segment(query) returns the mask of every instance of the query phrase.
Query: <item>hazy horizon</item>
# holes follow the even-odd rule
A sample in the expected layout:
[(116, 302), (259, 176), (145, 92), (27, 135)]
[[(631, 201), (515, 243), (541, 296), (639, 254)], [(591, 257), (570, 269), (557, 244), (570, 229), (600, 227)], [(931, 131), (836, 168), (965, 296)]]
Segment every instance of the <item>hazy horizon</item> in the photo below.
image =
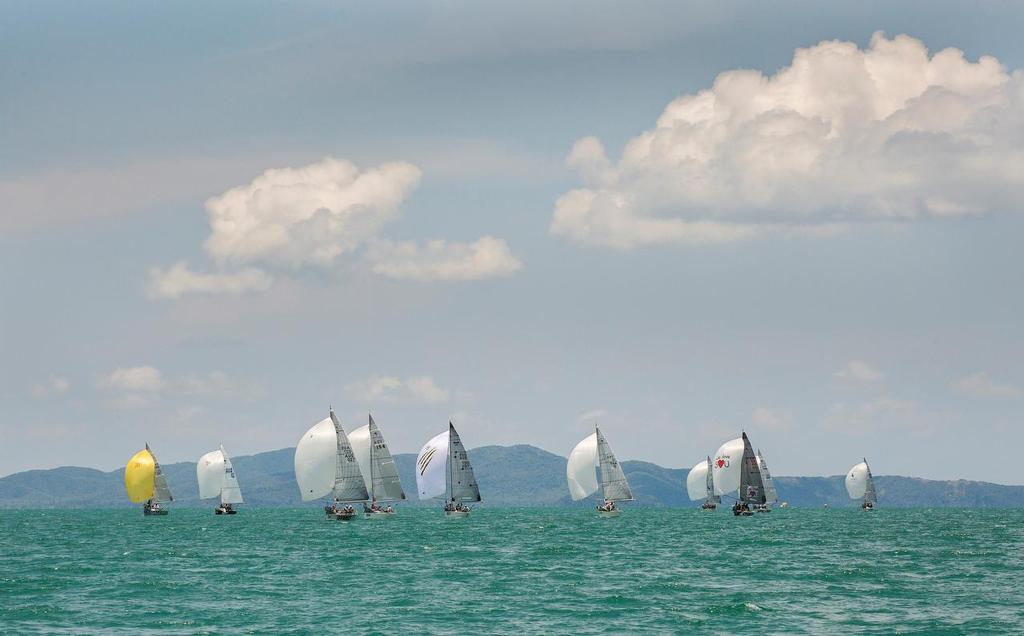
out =
[(0, 475), (63, 465), (115, 470), (148, 440), (163, 463), (193, 460), (222, 442), (233, 456), (289, 447), (332, 406), (350, 431), (372, 411), (394, 453), (413, 453), (452, 418), (468, 448), (526, 443), (563, 456), (599, 422), (619, 457), (686, 469), (745, 429), (777, 475), (838, 475), (866, 456), (876, 474), (1023, 484), (1014, 460), (1024, 441), (1024, 268), (1020, 251), (1024, 186), (1024, 5), (930, 3), (719, 3), (444, 5), (131, 4), (9, 4), (0, 29), (0, 427)]

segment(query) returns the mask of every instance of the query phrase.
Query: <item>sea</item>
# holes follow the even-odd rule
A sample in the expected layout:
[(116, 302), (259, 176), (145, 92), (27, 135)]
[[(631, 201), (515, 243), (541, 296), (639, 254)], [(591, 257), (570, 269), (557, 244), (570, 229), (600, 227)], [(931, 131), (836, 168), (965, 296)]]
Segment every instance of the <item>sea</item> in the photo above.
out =
[(604, 519), (585, 509), (500, 509), (481, 506), (467, 519), (447, 519), (439, 509), (400, 507), (394, 518), (332, 522), (318, 509), (263, 509), (243, 506), (236, 516), (214, 516), (212, 509), (173, 508), (167, 517), (143, 517), (141, 510), (0, 510), (0, 633), (150, 634), (571, 634), (808, 633), (889, 634), (1024, 633), (1024, 510), (908, 509), (782, 509), (748, 518), (736, 518), (728, 511), (625, 507), (621, 518)]

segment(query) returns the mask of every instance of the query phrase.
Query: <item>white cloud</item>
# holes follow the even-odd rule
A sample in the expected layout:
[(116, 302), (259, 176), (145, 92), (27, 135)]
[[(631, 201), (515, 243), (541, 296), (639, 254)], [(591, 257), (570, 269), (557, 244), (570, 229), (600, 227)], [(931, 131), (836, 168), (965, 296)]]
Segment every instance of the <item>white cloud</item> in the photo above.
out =
[(608, 417), (608, 411), (602, 408), (598, 408), (579, 414), (576, 418), (576, 423), (581, 424), (593, 424), (598, 420)]
[(59, 376), (50, 376), (45, 382), (39, 383), (32, 386), (31, 391), (33, 397), (42, 398), (52, 395), (57, 395), (65, 393), (70, 389), (70, 382), (65, 377)]
[(884, 379), (884, 375), (880, 370), (861, 360), (852, 360), (843, 368), (833, 373), (833, 377), (837, 379), (845, 382), (866, 384), (879, 382)]
[(997, 382), (984, 373), (977, 373), (958, 380), (952, 383), (953, 390), (964, 395), (987, 398), (1008, 398), (1019, 397), (1022, 393), (1021, 389), (1006, 383)]
[(720, 73), (711, 88), (673, 100), (652, 128), (627, 143), (618, 162), (611, 161), (600, 141), (591, 137), (577, 141), (567, 161), (583, 178), (586, 187), (566, 193), (557, 201), (550, 232), (577, 242), (619, 248), (661, 243), (723, 243), (767, 235), (831, 235), (856, 222), (904, 222), (923, 217), (947, 217), (986, 213), (1018, 200), (1024, 192), (1024, 173), (1016, 168), (1024, 159), (1024, 73), (1009, 73), (995, 58), (986, 56), (971, 64), (958, 49), (945, 49), (931, 56), (921, 41), (905, 35), (889, 39), (878, 33), (863, 51), (850, 42), (828, 41), (796, 51), (791, 64), (770, 77), (749, 69)]
[(400, 205), (419, 182), (420, 170), (414, 165), (403, 162), (384, 163), (374, 168), (361, 169), (351, 162), (328, 157), (319, 162), (296, 168), (269, 169), (248, 184), (233, 188), (206, 202), (212, 232), (206, 243), (207, 252), (219, 263), (241, 264), (259, 262), (290, 267), (312, 264), (324, 266), (332, 264), (338, 255), (354, 250), (396, 216)]
[(768, 430), (780, 430), (789, 428), (792, 422), (792, 415), (787, 412), (782, 412), (762, 406), (755, 409), (751, 415), (751, 424), (756, 427)]
[(916, 402), (898, 398), (884, 397), (879, 399), (855, 405), (841, 403), (833, 404), (825, 418), (826, 425), (834, 429), (855, 433), (880, 426), (895, 424), (911, 427), (918, 427), (921, 423), (917, 416), (921, 408)]
[(489, 236), (485, 236), (472, 243), (450, 243), (443, 240), (428, 241), (423, 247), (412, 241), (403, 242), (375, 241), (366, 254), (374, 272), (393, 279), (427, 282), (447, 282), (477, 280), (495, 277), (508, 276), (522, 268), (522, 262), (513, 255), (506, 241)]
[(345, 394), (351, 399), (363, 402), (392, 402), (415, 403), (443, 403), (449, 401), (450, 391), (436, 385), (430, 376), (410, 377), (403, 381), (396, 377), (374, 375), (367, 379), (347, 384), (344, 388)]
[(262, 270), (254, 268), (245, 268), (237, 272), (208, 274), (191, 271), (184, 261), (175, 264), (168, 269), (154, 268), (150, 270), (147, 282), (147, 294), (153, 299), (176, 299), (187, 293), (220, 294), (240, 294), (251, 291), (266, 291), (272, 285), (272, 278)]
[(163, 376), (159, 370), (151, 366), (139, 366), (135, 367), (118, 368), (100, 380), (100, 387), (129, 392), (158, 392), (165, 387)]

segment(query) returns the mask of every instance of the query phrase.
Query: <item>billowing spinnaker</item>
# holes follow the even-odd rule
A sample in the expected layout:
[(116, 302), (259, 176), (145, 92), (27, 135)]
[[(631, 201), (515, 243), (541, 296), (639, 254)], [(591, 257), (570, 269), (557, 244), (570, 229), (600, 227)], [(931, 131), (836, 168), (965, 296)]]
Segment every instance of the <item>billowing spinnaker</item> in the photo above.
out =
[(296, 477), (303, 501), (311, 501), (325, 496), (333, 490), (337, 468), (337, 436), (332, 419), (328, 417), (319, 422), (307, 431), (297, 444), (294, 463)]
[(130, 501), (137, 503), (142, 503), (154, 497), (155, 460), (147, 448), (136, 453), (127, 463), (125, 471), (125, 485)]
[(861, 462), (850, 469), (846, 476), (845, 482), (846, 488), (851, 499), (860, 499), (864, 497), (867, 491), (868, 477), (868, 467), (866, 462)]
[(219, 449), (203, 455), (197, 462), (196, 468), (200, 499), (207, 499), (220, 496), (224, 482), (224, 455)]
[(742, 462), (744, 450), (744, 439), (736, 438), (725, 443), (717, 450), (712, 462), (712, 470), (714, 487), (716, 496), (739, 490), (741, 476)]
[(583, 499), (592, 495), (597, 491), (599, 486), (596, 473), (598, 461), (597, 436), (596, 432), (578, 443), (569, 455), (566, 470), (568, 485), (572, 499), (576, 501)]
[(420, 499), (427, 499), (445, 495), (447, 491), (449, 448), (449, 430), (446, 430), (428, 441), (418, 454), (415, 467), (417, 484)]
[(449, 429), (450, 457), (450, 495), (453, 500), (460, 501), (481, 501), (480, 491), (466, 450), (454, 426), (450, 422)]
[(354, 430), (348, 433), (348, 439), (355, 457), (364, 481), (365, 486), (370, 493), (373, 494), (371, 476), (371, 447), (369, 426), (365, 425)]
[(704, 501), (710, 494), (707, 487), (708, 463), (705, 458), (692, 467), (687, 476), (686, 486), (689, 498), (694, 501)]
[(230, 459), (221, 445), (220, 451), (223, 458), (224, 478), (221, 493), (221, 502), (227, 504), (240, 504), (244, 503), (239, 484)]

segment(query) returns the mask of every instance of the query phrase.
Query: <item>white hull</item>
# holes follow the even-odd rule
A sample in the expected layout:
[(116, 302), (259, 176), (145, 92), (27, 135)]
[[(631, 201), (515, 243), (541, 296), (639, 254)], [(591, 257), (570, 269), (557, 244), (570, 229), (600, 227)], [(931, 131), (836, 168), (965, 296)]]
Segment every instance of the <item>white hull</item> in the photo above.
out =
[(366, 511), (364, 514), (367, 519), (376, 519), (393, 517), (396, 513), (394, 511), (390, 512), (382, 511)]
[(620, 516), (620, 510), (616, 509), (611, 511), (603, 510), (598, 510), (598, 515), (601, 517), (614, 518)]
[(448, 510), (450, 511), (445, 511), (446, 517), (456, 517), (461, 518), (468, 517), (471, 513), (468, 511)]

